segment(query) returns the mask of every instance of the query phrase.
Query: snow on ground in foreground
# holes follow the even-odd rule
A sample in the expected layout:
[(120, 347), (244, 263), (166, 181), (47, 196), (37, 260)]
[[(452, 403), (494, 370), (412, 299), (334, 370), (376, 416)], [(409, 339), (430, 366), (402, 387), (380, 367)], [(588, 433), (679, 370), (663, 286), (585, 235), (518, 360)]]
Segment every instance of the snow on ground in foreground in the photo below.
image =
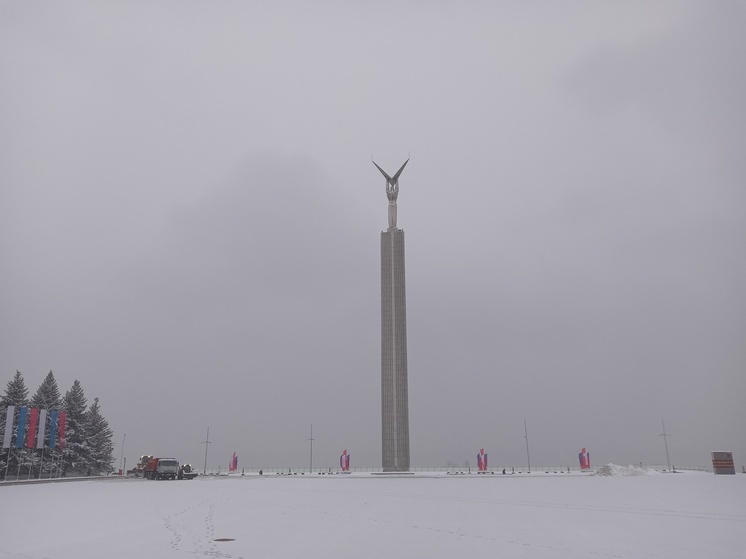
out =
[[(569, 474), (479, 475), (422, 475), (394, 477), (364, 475), (201, 478), (191, 481), (155, 481), (111, 478), (107, 480), (23, 485), (0, 485), (0, 559), (128, 559), (146, 557), (158, 559), (208, 557), (229, 559), (270, 558), (326, 558), (331, 557), (432, 559), (516, 557), (545, 558), (742, 558), (746, 556), (746, 475), (726, 476), (688, 472), (645, 476)], [(231, 538), (235, 541), (219, 542), (218, 538)]]

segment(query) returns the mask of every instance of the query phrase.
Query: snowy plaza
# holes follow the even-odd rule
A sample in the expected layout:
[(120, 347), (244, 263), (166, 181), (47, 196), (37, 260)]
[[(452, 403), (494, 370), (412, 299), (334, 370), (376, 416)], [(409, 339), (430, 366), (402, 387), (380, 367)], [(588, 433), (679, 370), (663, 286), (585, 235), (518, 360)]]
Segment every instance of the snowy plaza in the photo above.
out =
[(719, 476), (703, 472), (662, 473), (634, 468), (611, 467), (602, 475), (575, 472), (560, 474), (539, 472), (517, 475), (475, 475), (417, 474), (406, 476), (380, 476), (368, 474), (284, 476), (209, 476), (190, 481), (155, 481), (115, 477), (97, 480), (0, 486), (0, 559), (101, 559), (214, 557), (219, 558), (323, 558), (342, 555), (359, 558), (537, 557), (542, 558), (742, 558), (746, 553), (746, 475)]

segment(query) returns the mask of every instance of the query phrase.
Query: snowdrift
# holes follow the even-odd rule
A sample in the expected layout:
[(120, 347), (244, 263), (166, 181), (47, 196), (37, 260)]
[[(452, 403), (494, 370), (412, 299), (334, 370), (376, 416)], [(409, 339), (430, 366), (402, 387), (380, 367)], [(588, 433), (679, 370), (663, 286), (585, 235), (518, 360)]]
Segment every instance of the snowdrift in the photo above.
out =
[(595, 473), (595, 475), (606, 476), (637, 476), (656, 475), (660, 473), (655, 470), (646, 468), (642, 468), (630, 465), (626, 467), (610, 463), (599, 468)]

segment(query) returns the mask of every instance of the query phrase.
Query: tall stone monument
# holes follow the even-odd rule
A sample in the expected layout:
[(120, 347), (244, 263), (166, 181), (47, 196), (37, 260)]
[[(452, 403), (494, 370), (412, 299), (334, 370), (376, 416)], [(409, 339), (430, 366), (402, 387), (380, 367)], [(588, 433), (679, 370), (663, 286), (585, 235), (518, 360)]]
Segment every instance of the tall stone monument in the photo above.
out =
[(381, 233), (381, 384), (382, 419), (382, 463), (384, 472), (408, 472), (410, 466), (407, 355), (405, 270), (404, 231), (397, 228), (397, 199), (399, 190), (398, 179), (409, 160), (409, 158), (392, 178), (374, 162), (374, 164), (386, 179), (386, 192), (389, 203), (388, 210), (388, 229)]

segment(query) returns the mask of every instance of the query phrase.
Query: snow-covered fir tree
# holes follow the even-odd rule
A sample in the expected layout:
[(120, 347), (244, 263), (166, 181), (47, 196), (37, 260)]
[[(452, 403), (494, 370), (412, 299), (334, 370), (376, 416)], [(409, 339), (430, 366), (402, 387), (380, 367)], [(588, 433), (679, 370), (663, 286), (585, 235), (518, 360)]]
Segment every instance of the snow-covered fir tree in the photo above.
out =
[(62, 476), (69, 472), (84, 473), (89, 452), (86, 429), (86, 415), (87, 403), (81, 383), (76, 379), (71, 388), (66, 393), (63, 400), (63, 407), (67, 415), (65, 431), (65, 443), (62, 461)]
[(26, 387), (24, 378), (20, 371), (16, 371), (14, 378), (7, 383), (5, 393), (0, 399), (0, 407), (4, 408), (13, 404), (17, 408), (28, 404), (28, 388)]
[[(12, 435), (10, 449), (0, 449), (0, 480), (7, 474), (11, 479), (20, 476), (23, 480), (27, 477), (54, 477), (71, 473), (80, 474), (104, 474), (110, 472), (114, 461), (113, 452), (113, 432), (101, 413), (98, 397), (89, 408), (82, 386), (77, 379), (62, 398), (52, 370), (48, 373), (31, 399), (23, 375), (17, 370), (14, 378), (7, 383), (4, 394), (0, 396), (0, 440), (3, 440), (7, 406), (15, 406), (14, 416), (11, 422)], [(43, 450), (36, 448), (38, 440), (30, 450), (25, 443), (21, 449), (15, 448), (20, 408), (25, 407), (47, 410), (45, 427), (39, 426), (39, 433), (43, 432), (46, 438)], [(51, 414), (53, 410), (66, 411), (66, 421), (64, 433), (65, 445), (62, 451), (58, 445), (61, 441), (60, 432), (54, 449), (49, 448), (48, 439), (51, 428)], [(29, 437), (29, 423), (27, 419), (25, 438)]]
[[(14, 378), (6, 384), (5, 394), (0, 399), (0, 425), (5, 425), (6, 417), (6, 411), (9, 406), (15, 406), (14, 418), (11, 425), (17, 425), (20, 407), (28, 405), (28, 392), (23, 376), (20, 371), (16, 371)], [(16, 439), (15, 432), (11, 439), (11, 448), (5, 449), (0, 460), (0, 476), (4, 476), (6, 471), (11, 475), (15, 475), (18, 470), (19, 461), (23, 461), (23, 452), (14, 448)]]
[[(29, 407), (49, 411), (61, 409), (62, 403), (61, 395), (55, 378), (52, 371), (50, 371), (30, 400)], [(40, 468), (49, 473), (57, 467), (53, 452), (32, 449), (26, 452), (30, 454), (30, 461), (33, 472), (38, 475)], [(51, 414), (47, 413), (44, 427), (39, 426), (39, 432), (49, 436), (51, 425)]]
[(109, 427), (107, 422), (100, 412), (99, 399), (94, 397), (94, 401), (88, 410), (86, 418), (86, 429), (88, 436), (88, 447), (87, 474), (105, 474), (110, 472), (114, 461), (112, 440), (113, 432)]
[(28, 404), (33, 408), (51, 410), (60, 409), (61, 403), (61, 395), (52, 371), (49, 372)]

